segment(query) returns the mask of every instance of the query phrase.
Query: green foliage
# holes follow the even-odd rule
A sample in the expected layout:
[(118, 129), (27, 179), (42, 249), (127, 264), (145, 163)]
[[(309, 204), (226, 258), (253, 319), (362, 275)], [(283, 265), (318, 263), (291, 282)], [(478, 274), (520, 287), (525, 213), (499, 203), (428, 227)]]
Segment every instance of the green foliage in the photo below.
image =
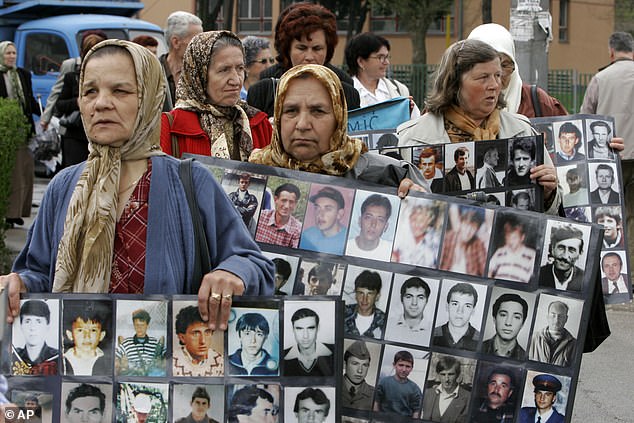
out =
[(369, 0), (373, 10), (391, 11), (399, 17), (399, 21), (408, 31), (412, 35), (413, 51), (413, 64), (426, 64), (426, 49), (425, 42), (428, 30), (433, 22), (440, 17), (450, 12), (451, 8), (454, 4), (454, 0)]
[(9, 271), (11, 256), (5, 244), (5, 235), (4, 220), (8, 205), (8, 198), (10, 194), (10, 187), (11, 175), (15, 161), (16, 153), (17, 149), (25, 144), (29, 129), (29, 124), (21, 108), (16, 100), (0, 98), (0, 213), (0, 274), (4, 274)]

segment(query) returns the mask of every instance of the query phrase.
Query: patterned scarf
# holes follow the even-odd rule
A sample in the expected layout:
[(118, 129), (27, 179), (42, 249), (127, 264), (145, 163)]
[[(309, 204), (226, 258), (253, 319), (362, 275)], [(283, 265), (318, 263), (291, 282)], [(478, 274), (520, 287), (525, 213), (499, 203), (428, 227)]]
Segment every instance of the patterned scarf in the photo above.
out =
[(183, 59), (183, 68), (176, 92), (177, 101), (175, 107), (182, 109), (197, 112), (202, 129), (207, 133), (211, 142), (211, 156), (230, 158), (236, 160), (246, 161), (253, 148), (253, 143), (249, 121), (246, 111), (247, 103), (240, 99), (235, 106), (221, 106), (212, 104), (207, 92), (208, 70), (214, 54), (214, 45), (219, 38), (223, 37), (235, 39), (244, 53), (240, 40), (231, 31), (210, 31), (196, 35), (189, 44)]
[[(128, 160), (138, 160), (164, 154), (160, 148), (160, 119), (165, 93), (165, 78), (159, 61), (148, 49), (130, 42), (119, 40), (107, 40), (98, 44), (90, 50), (83, 60), (80, 77), (80, 87), (83, 86), (86, 65), (94, 53), (107, 46), (118, 46), (123, 54), (128, 54), (133, 59), (138, 90), (138, 111), (133, 132), (129, 140), (119, 146), (100, 144), (89, 138), (89, 156), (72, 194), (65, 220), (64, 232), (58, 248), (53, 292), (107, 292), (110, 284), (113, 253), (121, 162)], [(80, 91), (80, 109), (83, 115), (92, 111), (82, 109), (82, 95)], [(88, 128), (84, 127), (88, 135)]]
[(26, 107), (26, 102), (22, 84), (20, 83), (19, 76), (17, 72), (17, 67), (15, 66), (10, 67), (5, 64), (4, 58), (4, 54), (7, 48), (7, 47), (11, 46), (15, 47), (14, 43), (10, 41), (4, 41), (0, 43), (0, 73), (8, 73), (9, 79), (11, 86), (11, 90), (14, 96), (18, 101), (23, 109)]
[(497, 138), (500, 130), (500, 113), (498, 108), (494, 109), (492, 113), (479, 125), (472, 119), (464, 113), (464, 110), (459, 106), (453, 105), (444, 113), (445, 124), (449, 137), (452, 142), (459, 142), (471, 140), (493, 140)]
[[(361, 140), (349, 137), (347, 133), (347, 107), (341, 82), (335, 73), (326, 67), (319, 65), (300, 65), (292, 68), (283, 75), (278, 85), (274, 113), (274, 129), (271, 144), (264, 148), (253, 152), (249, 160), (250, 162), (285, 168), (339, 176), (351, 170), (357, 162), (361, 154), (367, 152), (367, 147)], [(323, 84), (332, 99), (333, 111), (337, 124), (330, 141), (330, 150), (313, 162), (303, 162), (296, 159), (284, 150), (280, 132), (282, 109), (289, 83), (294, 79), (306, 74), (310, 75)]]

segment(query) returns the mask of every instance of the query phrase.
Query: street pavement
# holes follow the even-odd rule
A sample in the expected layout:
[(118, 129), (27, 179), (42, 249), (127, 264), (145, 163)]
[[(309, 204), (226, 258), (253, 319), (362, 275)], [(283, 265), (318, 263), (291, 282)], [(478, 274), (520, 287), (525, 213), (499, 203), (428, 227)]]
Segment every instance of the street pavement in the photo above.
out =
[[(634, 345), (634, 304), (628, 304), (607, 306), (607, 313), (612, 333), (593, 353), (584, 354), (578, 383), (572, 422), (597, 423), (634, 423), (634, 372), (632, 372)], [(33, 207), (31, 218), (25, 219), (25, 226), (6, 230), (6, 246), (17, 252), (24, 246), (28, 229), (39, 208)], [(39, 205), (49, 180), (44, 178), (35, 178), (33, 205)]]

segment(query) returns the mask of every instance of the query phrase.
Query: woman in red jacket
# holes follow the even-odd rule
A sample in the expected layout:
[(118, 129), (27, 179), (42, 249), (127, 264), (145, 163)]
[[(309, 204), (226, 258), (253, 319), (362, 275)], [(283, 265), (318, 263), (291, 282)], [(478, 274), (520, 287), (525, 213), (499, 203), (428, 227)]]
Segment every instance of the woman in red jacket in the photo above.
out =
[(228, 31), (212, 31), (199, 34), (192, 39), (184, 56), (183, 70), (177, 88), (175, 109), (162, 116), (161, 145), (164, 152), (180, 158), (183, 153), (207, 155), (242, 161), (246, 161), (254, 148), (262, 148), (270, 143), (272, 128), (265, 113), (247, 105), (240, 97), (240, 92), (245, 76), (244, 50), (238, 36)]

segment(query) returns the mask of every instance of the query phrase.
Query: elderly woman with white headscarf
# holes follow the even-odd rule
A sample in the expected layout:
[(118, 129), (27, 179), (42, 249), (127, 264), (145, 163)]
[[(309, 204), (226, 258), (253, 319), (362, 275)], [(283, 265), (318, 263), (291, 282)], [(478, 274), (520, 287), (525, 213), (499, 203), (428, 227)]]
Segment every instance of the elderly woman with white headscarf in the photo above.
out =
[(242, 223), (242, 219), (213, 177), (202, 165), (192, 164), (192, 181), (199, 212), (204, 223), (204, 232), (209, 248), (211, 269), (203, 269), (200, 281), (194, 273), (195, 237), (190, 210), (179, 174), (179, 161), (166, 155), (160, 149), (160, 111), (165, 97), (165, 82), (159, 61), (149, 50), (136, 44), (120, 40), (107, 40), (96, 45), (85, 57), (81, 68), (79, 105), (90, 151), (87, 161), (63, 170), (49, 184), (37, 217), (30, 231), (24, 248), (14, 263), (13, 273), (0, 277), (0, 289), (9, 289), (9, 321), (18, 315), (20, 292), (59, 292), (161, 294), (198, 293), (200, 316), (209, 323), (211, 329), (226, 329), (233, 294), (268, 294), (273, 292), (273, 265), (261, 252)]
[[(30, 125), (29, 134), (33, 133), (34, 126), (32, 114), (40, 115), (40, 110), (33, 95), (31, 77), (30, 72), (16, 66), (17, 51), (13, 41), (2, 41), (0, 45), (0, 97), (14, 99), (18, 102)], [(34, 162), (25, 140), (24, 145), (18, 148), (11, 178), (11, 188), (6, 215), (6, 223), (10, 228), (15, 224), (21, 225), (25, 223), (22, 218), (30, 216), (32, 202), (34, 171)]]
[[(531, 118), (538, 116), (556, 116), (568, 114), (565, 108), (557, 99), (550, 96), (541, 88), (535, 86), (535, 93), (531, 91), (533, 86), (522, 82), (515, 56), (515, 45), (512, 36), (508, 30), (499, 24), (487, 23), (473, 29), (468, 38), (482, 41), (488, 44), (499, 52), (502, 69), (502, 92), (507, 103), (505, 110), (514, 113), (518, 113)], [(533, 94), (538, 100), (537, 108), (533, 101)]]

